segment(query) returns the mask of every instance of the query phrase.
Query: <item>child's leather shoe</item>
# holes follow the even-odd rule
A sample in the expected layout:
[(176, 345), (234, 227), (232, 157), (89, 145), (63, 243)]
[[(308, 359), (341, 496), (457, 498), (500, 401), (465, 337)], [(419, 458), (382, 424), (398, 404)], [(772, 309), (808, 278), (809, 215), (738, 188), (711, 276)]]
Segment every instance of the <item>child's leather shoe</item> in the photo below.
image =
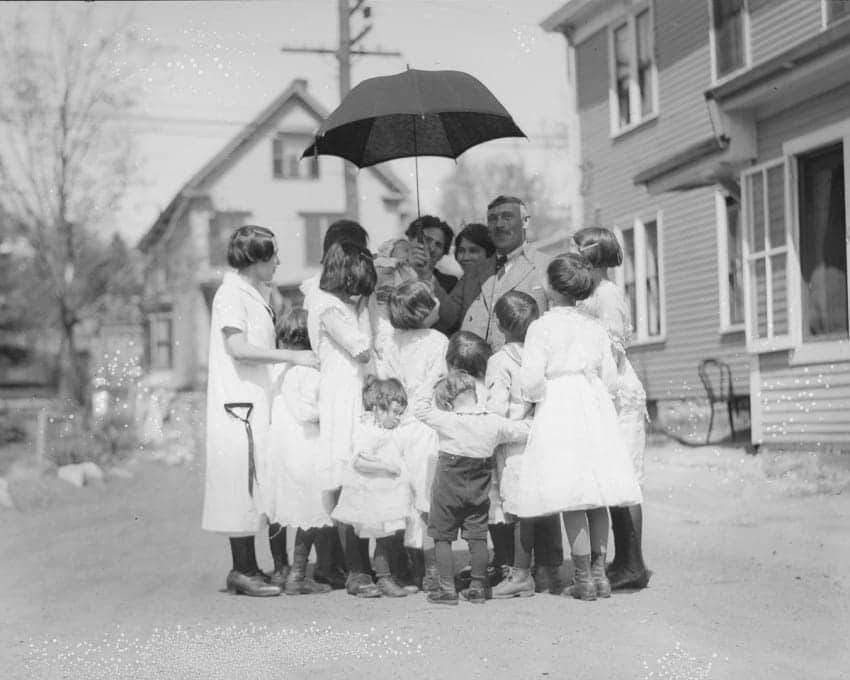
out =
[(492, 595), (493, 599), (507, 599), (515, 597), (529, 597), (535, 595), (535, 583), (528, 569), (523, 569), (511, 568), (509, 577), (501, 582), (492, 589)]
[(438, 590), (428, 593), (427, 597), (427, 601), (434, 604), (458, 605), (458, 596), (457, 592), (447, 590), (441, 587)]

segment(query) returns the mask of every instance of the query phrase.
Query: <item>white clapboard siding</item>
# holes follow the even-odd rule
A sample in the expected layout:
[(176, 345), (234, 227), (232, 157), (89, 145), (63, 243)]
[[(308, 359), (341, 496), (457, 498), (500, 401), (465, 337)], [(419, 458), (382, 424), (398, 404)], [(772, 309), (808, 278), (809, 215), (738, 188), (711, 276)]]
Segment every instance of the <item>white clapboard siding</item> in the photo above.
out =
[(662, 212), (663, 285), (665, 296), (666, 339), (659, 343), (633, 346), (629, 354), (651, 400), (705, 395), (697, 372), (699, 361), (710, 357), (725, 361), (731, 365), (736, 393), (749, 393), (749, 360), (745, 351), (743, 333), (720, 334), (720, 322), (714, 188), (649, 196), (643, 186), (634, 186), (633, 177), (643, 169), (713, 134), (703, 92), (710, 83), (707, 3), (702, 0), (660, 0), (655, 3), (655, 52), (658, 56), (659, 106), (657, 119), (620, 137), (611, 137), (607, 91), (608, 57), (608, 33), (602, 30), (577, 46), (578, 100), (580, 109), (585, 188), (585, 217), (590, 224), (596, 215), (603, 226), (629, 227), (635, 218), (653, 219), (657, 212)]
[(820, 32), (822, 24), (820, 0), (749, 0), (750, 26), (750, 40), (752, 61), (754, 65), (773, 57), (794, 45)]

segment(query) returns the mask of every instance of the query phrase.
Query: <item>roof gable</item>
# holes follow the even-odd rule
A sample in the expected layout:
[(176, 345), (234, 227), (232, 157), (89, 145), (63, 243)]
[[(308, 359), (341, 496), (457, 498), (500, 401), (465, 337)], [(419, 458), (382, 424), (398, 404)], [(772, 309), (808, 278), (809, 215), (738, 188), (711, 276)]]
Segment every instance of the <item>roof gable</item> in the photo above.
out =
[[(247, 150), (253, 146), (281, 115), (297, 105), (315, 119), (317, 126), (328, 116), (328, 112), (307, 90), (307, 80), (295, 78), (286, 89), (265, 108), (211, 159), (190, 178), (173, 198), (138, 244), (139, 249), (146, 252), (164, 237), (170, 226), (179, 218), (190, 199), (203, 189), (205, 185), (228, 170)], [(406, 195), (409, 191), (406, 185), (388, 168), (371, 167), (364, 170), (371, 173), (393, 193)]]

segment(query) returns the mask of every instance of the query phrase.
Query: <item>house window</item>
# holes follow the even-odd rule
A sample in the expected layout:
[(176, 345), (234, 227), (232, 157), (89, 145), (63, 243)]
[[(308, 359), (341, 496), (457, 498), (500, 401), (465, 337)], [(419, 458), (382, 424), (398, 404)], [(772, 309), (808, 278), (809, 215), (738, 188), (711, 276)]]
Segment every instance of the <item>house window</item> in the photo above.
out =
[(654, 55), (652, 19), (649, 7), (629, 16), (611, 28), (611, 76), (610, 91), (612, 132), (617, 133), (652, 117), (657, 111), (656, 81), (657, 77)]
[(746, 0), (710, 0), (711, 16), (711, 22), (710, 41), (712, 45), (712, 61), (715, 81), (745, 67), (748, 62), (748, 13)]
[(756, 351), (767, 351), (789, 347), (791, 339), (791, 328), (789, 324), (789, 301), (788, 268), (789, 246), (788, 229), (785, 217), (785, 171), (784, 160), (778, 160), (748, 171), (742, 177), (743, 201), (747, 227), (744, 242), (745, 271), (748, 282), (748, 302), (747, 337), (749, 346)]
[(152, 370), (165, 370), (173, 368), (173, 321), (170, 314), (156, 314), (149, 317), (149, 348), (150, 366)]
[(650, 342), (663, 339), (664, 334), (663, 287), (660, 214), (653, 220), (635, 220), (632, 226), (617, 230), (623, 250), (623, 266), (617, 270), (618, 283), (629, 303), (635, 331), (635, 342)]
[(801, 283), (802, 341), (848, 339), (848, 305), (844, 159), (843, 142), (797, 156), (799, 237)]
[(323, 252), (323, 242), (325, 233), (329, 225), (345, 216), (341, 213), (301, 213), (303, 224), (303, 236), (305, 257), (304, 261), (306, 266), (315, 266), (321, 263)]
[(837, 21), (850, 16), (850, 3), (846, 0), (823, 0), (823, 13), (824, 25), (828, 26)]
[(304, 149), (308, 147), (312, 140), (310, 135), (286, 133), (279, 133), (272, 141), (272, 157), (273, 177), (280, 179), (317, 179), (319, 175), (319, 161), (316, 155), (301, 161), (301, 155)]
[(741, 225), (740, 204), (738, 196), (719, 191), (715, 194), (716, 208), (716, 218), (718, 241), (718, 266), (720, 301), (720, 331), (739, 330), (743, 328), (745, 317), (744, 306), (743, 271), (744, 267)]
[(209, 264), (213, 266), (227, 266), (227, 253), (230, 237), (235, 230), (246, 224), (251, 213), (244, 211), (231, 211), (229, 212), (216, 212), (209, 220), (208, 240), (209, 246)]

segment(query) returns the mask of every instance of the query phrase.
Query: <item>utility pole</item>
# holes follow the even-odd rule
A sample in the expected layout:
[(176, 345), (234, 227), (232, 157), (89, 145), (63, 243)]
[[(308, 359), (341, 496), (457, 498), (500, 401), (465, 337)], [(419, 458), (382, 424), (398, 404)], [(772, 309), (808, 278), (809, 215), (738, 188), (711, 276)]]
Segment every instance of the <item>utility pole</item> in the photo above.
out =
[[(338, 8), (338, 45), (336, 49), (317, 47), (305, 47), (283, 46), (280, 50), (287, 52), (318, 54), (331, 54), (337, 57), (339, 68), (339, 83), (340, 101), (342, 101), (351, 89), (351, 55), (366, 56), (400, 57), (402, 52), (396, 51), (353, 49), (371, 31), (372, 27), (370, 20), (372, 15), (371, 8), (365, 4), (365, 0), (354, 0), (353, 7), (350, 0), (337, 0)], [(349, 218), (359, 221), (359, 199), (357, 183), (357, 167), (343, 159), (344, 169), (346, 213)], [(351, 17), (359, 12), (367, 22), (359, 33), (352, 40), (351, 35)]]

